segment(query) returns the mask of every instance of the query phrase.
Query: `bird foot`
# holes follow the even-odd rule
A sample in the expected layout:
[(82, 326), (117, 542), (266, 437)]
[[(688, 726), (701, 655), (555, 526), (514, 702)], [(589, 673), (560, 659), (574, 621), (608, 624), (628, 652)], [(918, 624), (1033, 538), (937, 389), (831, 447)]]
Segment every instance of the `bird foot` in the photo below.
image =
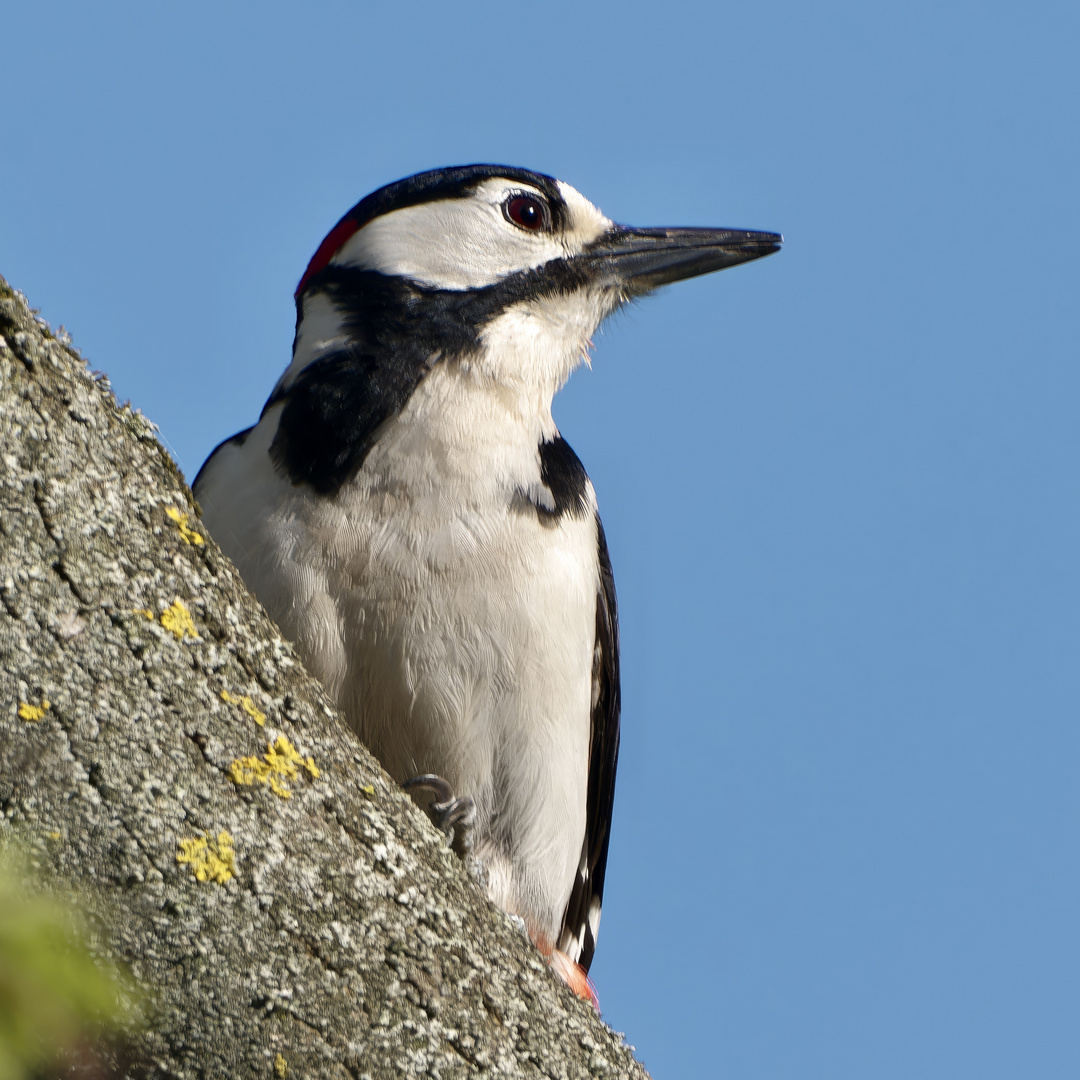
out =
[(533, 943), (545, 958), (549, 966), (568, 986), (577, 997), (590, 1002), (596, 1012), (600, 1014), (600, 1007), (595, 987), (584, 968), (559, 949), (554, 947), (546, 934), (541, 931), (533, 929), (528, 934)]
[(589, 1002), (599, 1015), (600, 1009), (597, 993), (594, 985), (583, 968), (558, 949), (553, 949), (548, 958), (548, 964), (562, 979), (570, 988), (576, 996)]
[(433, 823), (446, 835), (453, 851), (466, 862), (478, 862), (471, 858), (472, 844), (472, 829), (476, 816), (475, 803), (471, 797), (456, 797), (450, 784), (442, 778), (432, 774), (424, 774), (406, 781), (403, 786), (408, 791), (419, 789), (431, 792), (435, 798), (425, 808)]

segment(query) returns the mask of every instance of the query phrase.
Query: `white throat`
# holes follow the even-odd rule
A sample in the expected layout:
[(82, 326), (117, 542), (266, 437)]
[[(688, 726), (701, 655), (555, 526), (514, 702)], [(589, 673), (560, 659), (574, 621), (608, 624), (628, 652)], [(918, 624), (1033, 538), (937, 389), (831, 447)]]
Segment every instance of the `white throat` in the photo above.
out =
[(588, 363), (592, 336), (613, 304), (609, 295), (582, 290), (571, 294), (523, 301), (507, 309), (487, 324), (480, 333), (481, 350), (476, 359), (477, 366), (486, 376), (519, 397), (521, 410), (543, 417), (553, 433), (551, 406), (553, 397), (581, 363)]

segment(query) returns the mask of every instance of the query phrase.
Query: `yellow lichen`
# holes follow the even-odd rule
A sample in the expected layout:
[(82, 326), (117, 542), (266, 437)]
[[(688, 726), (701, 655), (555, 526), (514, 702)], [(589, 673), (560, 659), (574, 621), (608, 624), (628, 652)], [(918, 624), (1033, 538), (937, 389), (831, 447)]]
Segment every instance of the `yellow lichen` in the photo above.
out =
[(230, 704), (240, 706), (245, 713), (251, 717), (258, 726), (265, 726), (266, 714), (259, 710), (250, 696), (236, 696), (226, 690), (222, 690), (220, 695), (223, 700)]
[(299, 777), (298, 765), (302, 767), (313, 780), (319, 778), (320, 772), (312, 757), (303, 758), (286, 736), (282, 735), (269, 745), (267, 751), (261, 758), (250, 756), (234, 759), (229, 768), (229, 776), (237, 784), (243, 786), (268, 785), (274, 794), (286, 799), (292, 796), (286, 782), (294, 781)]
[(288, 1076), (289, 1069), (287, 1061), (280, 1053), (276, 1053), (274, 1061), (274, 1070), (276, 1075), (283, 1080)]
[(362, 793), (369, 797), (374, 797), (375, 793), (374, 785), (369, 784), (367, 785), (362, 785), (360, 789)]
[(61, 840), (61, 833), (58, 831), (50, 831), (48, 834), (49, 838), (53, 840)]
[(143, 608), (145, 609), (136, 609), (133, 614), (141, 615), (151, 621), (155, 621), (155, 616), (152, 610)]
[(229, 768), (229, 776), (235, 783), (241, 786), (252, 786), (258, 783), (267, 783), (271, 768), (262, 759), (252, 756), (247, 756), (233, 760)]
[(214, 881), (219, 884), (224, 884), (234, 876), (235, 868), (235, 854), (232, 835), (227, 830), (222, 830), (215, 840), (206, 837), (183, 839), (179, 840), (178, 845), (180, 849), (175, 860), (181, 864), (190, 864), (197, 880), (201, 882)]
[(189, 515), (171, 507), (166, 509), (167, 516), (175, 522), (184, 543), (196, 546), (202, 546), (205, 542), (203, 536), (188, 526)]
[(163, 627), (174, 635), (179, 640), (183, 640), (187, 636), (197, 640), (198, 635), (189, 610), (178, 598), (172, 605), (161, 614), (160, 621)]
[(47, 711), (51, 708), (51, 704), (48, 700), (43, 698), (40, 705), (34, 705), (20, 701), (18, 708), (18, 714), (21, 719), (28, 722), (36, 722), (41, 720)]

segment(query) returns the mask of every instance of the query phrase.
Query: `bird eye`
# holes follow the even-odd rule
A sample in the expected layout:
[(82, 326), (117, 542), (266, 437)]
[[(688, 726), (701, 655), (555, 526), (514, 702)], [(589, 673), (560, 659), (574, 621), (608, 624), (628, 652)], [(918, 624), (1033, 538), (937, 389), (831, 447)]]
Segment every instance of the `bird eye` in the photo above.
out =
[(545, 222), (544, 208), (539, 199), (526, 195), (514, 195), (509, 198), (504, 205), (504, 211), (507, 218), (512, 222), (527, 230), (534, 231), (541, 229)]

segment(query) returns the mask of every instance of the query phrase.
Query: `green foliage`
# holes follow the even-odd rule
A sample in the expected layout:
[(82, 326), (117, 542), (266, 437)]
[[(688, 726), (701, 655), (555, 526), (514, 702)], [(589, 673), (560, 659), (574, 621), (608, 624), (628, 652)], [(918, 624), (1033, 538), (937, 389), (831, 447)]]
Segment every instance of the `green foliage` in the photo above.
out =
[(0, 847), (0, 1080), (24, 1080), (36, 1068), (55, 1061), (81, 1041), (131, 1025), (137, 1014), (134, 993), (115, 969), (93, 958), (84, 943), (85, 929), (73, 906), (43, 892), (27, 862), (9, 845)]

